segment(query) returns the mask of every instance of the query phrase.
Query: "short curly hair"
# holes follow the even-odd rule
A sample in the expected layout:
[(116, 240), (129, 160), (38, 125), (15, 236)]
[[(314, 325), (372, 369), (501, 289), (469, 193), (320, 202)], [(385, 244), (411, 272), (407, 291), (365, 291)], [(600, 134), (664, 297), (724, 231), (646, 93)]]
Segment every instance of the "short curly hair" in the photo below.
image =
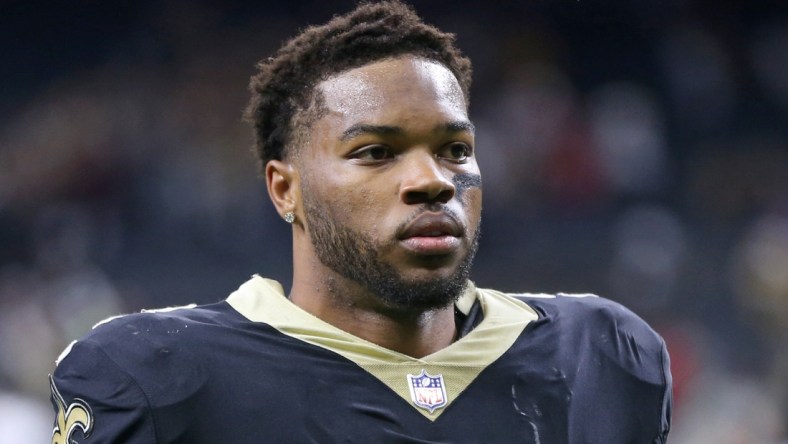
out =
[(271, 159), (282, 160), (292, 154), (292, 145), (298, 145), (310, 126), (321, 115), (308, 111), (317, 100), (316, 85), (334, 75), (379, 60), (409, 54), (440, 63), (449, 69), (457, 79), (468, 104), (471, 79), (471, 62), (456, 48), (454, 34), (444, 32), (424, 23), (411, 7), (397, 0), (372, 3), (364, 2), (345, 15), (336, 16), (324, 25), (309, 27), (283, 45), (274, 56), (261, 61), (257, 65), (258, 71), (250, 80), (251, 100), (245, 112), (246, 119), (253, 124), (255, 135), (255, 149), (263, 168)]

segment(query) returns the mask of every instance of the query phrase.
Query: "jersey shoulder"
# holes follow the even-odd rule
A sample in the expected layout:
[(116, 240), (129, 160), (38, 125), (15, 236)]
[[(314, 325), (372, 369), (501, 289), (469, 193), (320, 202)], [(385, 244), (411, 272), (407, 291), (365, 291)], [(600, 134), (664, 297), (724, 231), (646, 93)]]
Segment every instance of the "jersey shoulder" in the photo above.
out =
[[(664, 443), (669, 430), (672, 405), (672, 380), (669, 357), (665, 343), (659, 334), (641, 318), (618, 302), (588, 294), (512, 294), (513, 297), (532, 307), (539, 315), (539, 319), (530, 325), (531, 339), (525, 333), (522, 340), (537, 344), (546, 356), (554, 356), (560, 367), (577, 370), (574, 375), (576, 386), (588, 389), (575, 391), (574, 405), (582, 411), (591, 411), (601, 402), (606, 405), (618, 405), (620, 415), (635, 420), (628, 428), (623, 424), (619, 424), (613, 434), (629, 430), (633, 435), (647, 431), (652, 434), (644, 442)], [(598, 420), (606, 415), (614, 422), (613, 408), (601, 413), (596, 411), (593, 421), (590, 416), (580, 415), (590, 426), (596, 427)]]
[(166, 406), (186, 405), (199, 394), (208, 378), (200, 346), (217, 325), (232, 322), (232, 312), (222, 303), (200, 307), (189, 306), (143, 312), (115, 317), (100, 322), (85, 336), (69, 345), (57, 360), (55, 369), (50, 378), (50, 391), (56, 415), (56, 427), (53, 437), (61, 442), (80, 443), (89, 438), (91, 442), (116, 442), (117, 436), (124, 436), (129, 443), (156, 442), (157, 432), (151, 411)]
[(100, 353), (124, 371), (134, 374), (136, 366), (149, 367), (158, 362), (166, 362), (170, 365), (185, 361), (183, 358), (201, 349), (199, 345), (215, 332), (224, 330), (211, 327), (231, 324), (237, 317), (225, 302), (201, 306), (192, 305), (152, 310), (143, 310), (142, 312), (112, 317), (99, 322), (82, 338), (68, 346), (56, 362), (56, 369), (73, 364), (80, 364), (82, 360), (69, 359), (70, 356), (80, 350), (93, 349), (92, 353)]
[(612, 329), (623, 334), (631, 335), (641, 341), (661, 348), (664, 343), (662, 339), (647, 322), (623, 305), (615, 301), (592, 294), (557, 293), (552, 295), (520, 293), (510, 295), (530, 306), (539, 314), (542, 321), (555, 322), (560, 322), (561, 327), (571, 331), (581, 330), (586, 332), (591, 331), (603, 331)]
[(538, 332), (551, 340), (546, 340), (544, 344), (553, 344), (559, 355), (568, 362), (576, 360), (581, 356), (593, 362), (603, 362), (616, 368), (641, 380), (660, 385), (670, 385), (669, 358), (664, 340), (647, 322), (620, 303), (591, 294), (571, 294), (559, 293), (554, 295), (538, 294), (510, 294), (515, 298), (530, 306), (538, 313), (539, 317), (530, 327), (531, 332)]

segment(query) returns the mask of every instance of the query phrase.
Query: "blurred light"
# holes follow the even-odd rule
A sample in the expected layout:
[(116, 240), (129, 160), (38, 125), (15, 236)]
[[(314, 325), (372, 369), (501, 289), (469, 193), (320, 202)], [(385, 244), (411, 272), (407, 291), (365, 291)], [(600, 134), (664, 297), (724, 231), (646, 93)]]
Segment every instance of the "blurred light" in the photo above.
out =
[(788, 332), (788, 218), (775, 215), (767, 215), (755, 222), (745, 235), (732, 260), (734, 285), (738, 292), (741, 306), (750, 310), (754, 309), (774, 320), (777, 325), (782, 325), (784, 330)]
[(629, 194), (648, 194), (659, 192), (667, 183), (666, 148), (664, 130), (661, 115), (651, 93), (644, 88), (633, 84), (609, 84), (590, 95), (589, 99), (588, 112), (596, 147), (605, 172), (611, 185), (620, 193)]
[(540, 62), (528, 62), (516, 67), (499, 86), (495, 97), (479, 110), (480, 115), (487, 116), (484, 126), (479, 125), (483, 132), (480, 141), (485, 143), (480, 151), (480, 161), (484, 163), (485, 188), (500, 191), (487, 194), (492, 204), (499, 200), (501, 205), (510, 205), (513, 198), (520, 202), (528, 198), (528, 192), (543, 180), (546, 160), (559, 141), (568, 131), (567, 126), (576, 110), (575, 92), (572, 83), (564, 72), (556, 66)]
[(43, 443), (51, 441), (54, 413), (49, 406), (38, 398), (31, 398), (17, 394), (0, 392), (0, 435), (3, 443)]
[(675, 213), (667, 207), (643, 205), (628, 210), (621, 215), (614, 228), (613, 239), (614, 256), (609, 273), (609, 279), (617, 297), (635, 310), (658, 307), (665, 308), (670, 304), (681, 271), (687, 248), (687, 234), (684, 225)]

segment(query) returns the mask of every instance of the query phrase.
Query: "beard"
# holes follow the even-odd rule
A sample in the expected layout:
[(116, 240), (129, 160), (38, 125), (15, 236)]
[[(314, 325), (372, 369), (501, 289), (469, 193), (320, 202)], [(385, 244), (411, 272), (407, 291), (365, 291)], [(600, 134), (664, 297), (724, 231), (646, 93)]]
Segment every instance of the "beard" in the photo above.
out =
[[(304, 193), (303, 198), (305, 213), (310, 229), (311, 242), (321, 263), (348, 280), (356, 282), (373, 294), (388, 307), (400, 311), (419, 313), (448, 306), (454, 303), (466, 288), (471, 267), (477, 249), (480, 231), (478, 227), (472, 235), (470, 247), (450, 276), (419, 280), (406, 278), (382, 258), (382, 252), (396, 240), (388, 244), (376, 242), (362, 232), (356, 231), (340, 223), (327, 205), (313, 200), (310, 193)], [(429, 210), (431, 206), (425, 205), (423, 211)], [(444, 209), (451, 217), (455, 216)]]

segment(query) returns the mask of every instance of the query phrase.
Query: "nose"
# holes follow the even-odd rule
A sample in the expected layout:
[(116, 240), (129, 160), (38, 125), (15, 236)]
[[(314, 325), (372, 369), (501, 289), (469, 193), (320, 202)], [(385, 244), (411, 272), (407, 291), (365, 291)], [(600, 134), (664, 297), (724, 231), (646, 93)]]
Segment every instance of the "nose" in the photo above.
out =
[(454, 184), (447, 175), (445, 169), (439, 164), (439, 160), (430, 151), (412, 153), (407, 157), (407, 161), (402, 163), (403, 175), (400, 187), (400, 196), (402, 201), (407, 204), (437, 203), (446, 203), (454, 197), (456, 189)]

